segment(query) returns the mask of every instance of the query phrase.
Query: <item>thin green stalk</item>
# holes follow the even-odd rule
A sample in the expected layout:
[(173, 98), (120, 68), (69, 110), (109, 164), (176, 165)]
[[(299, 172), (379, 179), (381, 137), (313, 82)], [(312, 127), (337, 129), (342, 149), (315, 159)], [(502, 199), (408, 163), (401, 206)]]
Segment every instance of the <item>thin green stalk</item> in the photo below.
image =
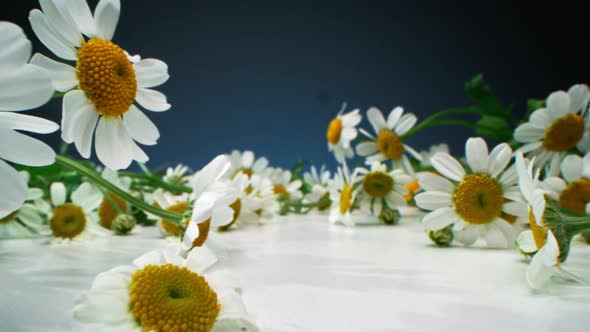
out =
[(134, 197), (103, 178), (100, 174), (76, 161), (65, 156), (57, 155), (56, 158), (56, 163), (60, 165), (71, 169), (88, 178), (97, 185), (111, 192), (132, 205), (146, 212), (157, 216), (161, 218), (175, 223), (180, 226), (182, 226), (183, 214), (176, 213), (164, 210), (146, 203), (141, 200)]
[(150, 185), (157, 188), (161, 188), (174, 193), (192, 193), (192, 188), (185, 186), (180, 185), (176, 185), (165, 182), (154, 176), (144, 174), (129, 172), (120, 172), (120, 175), (123, 176), (132, 178), (137, 179), (141, 179), (146, 181), (146, 183), (141, 183), (146, 185)]
[(436, 113), (427, 118), (421, 122), (415, 127), (402, 136), (402, 139), (406, 139), (412, 136), (423, 129), (430, 127), (435, 120), (441, 117), (453, 114), (482, 114), (474, 109), (448, 109)]

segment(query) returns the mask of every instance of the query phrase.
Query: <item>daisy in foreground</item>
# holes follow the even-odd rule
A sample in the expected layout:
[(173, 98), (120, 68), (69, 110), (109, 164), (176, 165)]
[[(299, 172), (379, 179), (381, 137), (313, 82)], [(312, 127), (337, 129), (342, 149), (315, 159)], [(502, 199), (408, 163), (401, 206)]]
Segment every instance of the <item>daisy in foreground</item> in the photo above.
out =
[(535, 157), (535, 161), (540, 168), (550, 162), (552, 168), (556, 168), (569, 150), (576, 148), (583, 153), (590, 151), (590, 123), (587, 118), (588, 104), (590, 100), (590, 93), (587, 85), (579, 84), (571, 87), (568, 92), (562, 91), (553, 92), (546, 100), (546, 108), (539, 109), (532, 113), (528, 122), (521, 125), (515, 130), (514, 136), (515, 140), (521, 143), (525, 143), (518, 151), (525, 153), (530, 158)]
[(391, 111), (386, 121), (383, 115), (379, 109), (373, 107), (367, 111), (367, 116), (374, 130), (376, 137), (372, 135), (363, 129), (359, 129), (371, 141), (358, 144), (356, 148), (359, 155), (366, 157), (366, 162), (369, 164), (373, 162), (381, 162), (386, 160), (390, 160), (395, 168), (403, 168), (407, 174), (413, 175), (414, 171), (409, 160), (403, 152), (407, 152), (420, 162), (421, 158), (420, 153), (402, 142), (401, 137), (414, 127), (417, 120), (416, 116), (411, 113), (403, 115), (404, 111), (402, 107), (397, 107)]
[[(45, 0), (40, 2), (42, 10), (35, 9), (31, 11), (29, 18), (33, 30), (39, 39), (49, 50), (62, 59), (75, 62), (74, 66), (55, 61), (40, 54), (34, 55), (32, 62), (50, 72), (54, 87), (61, 92), (67, 92), (63, 99), (62, 128), (62, 139), (67, 143), (74, 143), (81, 156), (90, 158), (94, 132), (96, 155), (104, 165), (115, 170), (127, 168), (133, 160), (145, 163), (149, 158), (135, 142), (146, 145), (155, 145), (159, 137), (159, 131), (149, 118), (135, 106), (134, 101), (150, 111), (159, 112), (168, 110), (170, 106), (163, 94), (150, 88), (163, 84), (169, 78), (166, 64), (160, 60), (146, 59), (133, 63), (123, 49), (111, 41), (119, 19), (120, 7), (120, 0), (102, 0), (98, 3), (93, 16), (85, 0), (70, 1)], [(82, 33), (89, 39), (84, 39)]]
[(23, 204), (27, 198), (27, 184), (15, 169), (4, 161), (31, 166), (45, 166), (53, 163), (55, 159), (55, 153), (49, 146), (38, 140), (17, 132), (16, 130), (45, 134), (54, 132), (59, 129), (58, 125), (50, 121), (32, 116), (9, 112), (31, 109), (45, 104), (51, 97), (54, 91), (48, 73), (43, 69), (28, 63), (31, 53), (31, 44), (20, 27), (8, 22), (0, 22), (0, 69), (2, 73), (0, 79), (0, 181), (2, 185), (0, 189), (0, 219), (12, 216)]
[(90, 290), (80, 296), (76, 303), (73, 313), (75, 319), (94, 328), (98, 331), (134, 331), (139, 332), (188, 331), (202, 332), (209, 331), (259, 331), (250, 320), (241, 297), (234, 287), (227, 284), (220, 271), (208, 272), (217, 260), (213, 254), (206, 250), (192, 250), (186, 260), (169, 251), (152, 251), (136, 259), (132, 265), (116, 267), (97, 276)]
[(471, 245), (481, 236), (490, 248), (506, 248), (513, 244), (518, 230), (509, 221), (505, 214), (518, 217), (528, 217), (528, 209), (521, 196), (514, 167), (506, 169), (512, 158), (512, 149), (504, 143), (497, 146), (488, 154), (487, 143), (481, 138), (470, 138), (466, 144), (466, 158), (472, 172), (468, 173), (458, 161), (447, 153), (437, 153), (431, 160), (433, 166), (442, 176), (431, 173), (422, 173), (418, 175), (420, 187), (426, 191), (415, 196), (417, 206), (423, 209), (433, 211), (424, 216), (422, 223), (427, 230), (436, 231), (453, 224), (456, 239), (465, 245)]
[(327, 130), (326, 135), (329, 150), (334, 152), (335, 157), (338, 162), (344, 163), (347, 158), (349, 159), (354, 157), (354, 152), (351, 146), (351, 142), (357, 137), (358, 133), (356, 126), (361, 122), (362, 118), (361, 112), (357, 109), (345, 114), (342, 114), (346, 108), (346, 103), (345, 103), (335, 118), (330, 123)]

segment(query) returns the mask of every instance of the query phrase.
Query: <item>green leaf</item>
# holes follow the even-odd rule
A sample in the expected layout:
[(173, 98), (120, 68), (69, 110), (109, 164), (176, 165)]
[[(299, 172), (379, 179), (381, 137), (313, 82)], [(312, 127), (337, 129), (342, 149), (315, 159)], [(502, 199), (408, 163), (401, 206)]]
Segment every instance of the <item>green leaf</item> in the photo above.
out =
[(495, 140), (502, 142), (508, 142), (512, 137), (512, 130), (510, 126), (505, 119), (496, 116), (484, 115), (480, 120), (476, 122), (475, 132), (479, 135), (488, 139)]
[(528, 99), (527, 102), (527, 110), (528, 114), (530, 114), (535, 111), (535, 110), (540, 109), (545, 107), (545, 100), (533, 99)]
[(510, 109), (505, 109), (500, 103), (496, 96), (494, 96), (489, 85), (485, 81), (483, 74), (478, 74), (465, 84), (465, 91), (469, 98), (480, 105), (483, 112), (488, 115), (499, 116), (507, 120), (512, 120), (512, 117)]

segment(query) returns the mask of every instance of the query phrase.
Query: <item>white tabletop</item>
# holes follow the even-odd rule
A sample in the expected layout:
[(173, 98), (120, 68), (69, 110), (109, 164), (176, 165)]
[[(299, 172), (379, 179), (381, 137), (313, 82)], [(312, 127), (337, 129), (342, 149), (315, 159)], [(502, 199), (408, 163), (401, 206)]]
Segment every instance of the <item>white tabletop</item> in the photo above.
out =
[[(415, 218), (406, 218), (398, 226), (364, 226), (353, 228), (328, 224), (326, 216), (292, 216), (277, 219), (275, 223), (244, 228), (219, 235), (232, 248), (220, 256), (220, 265), (233, 269), (243, 290), (244, 301), (251, 315), (262, 331), (496, 331), (587, 331), (590, 326), (590, 288), (572, 284), (552, 288), (549, 294), (530, 292), (524, 277), (527, 266), (517, 251), (457, 247), (441, 249), (433, 247)], [(88, 289), (96, 274), (118, 265), (128, 264), (135, 258), (152, 249), (171, 245), (170, 241), (162, 239), (156, 227), (138, 228), (133, 236), (101, 238), (83, 244), (55, 247), (29, 240), (0, 241), (0, 281), (3, 289), (0, 298), (0, 331), (65, 331), (76, 330), (70, 318), (73, 300), (81, 290)], [(590, 275), (590, 247), (576, 242), (566, 266), (573, 272)]]

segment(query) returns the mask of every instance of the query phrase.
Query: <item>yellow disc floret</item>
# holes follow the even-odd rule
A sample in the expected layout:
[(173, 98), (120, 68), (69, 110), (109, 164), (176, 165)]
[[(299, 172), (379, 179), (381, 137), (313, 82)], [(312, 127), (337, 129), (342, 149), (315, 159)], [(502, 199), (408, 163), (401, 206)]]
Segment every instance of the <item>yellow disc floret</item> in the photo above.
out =
[(344, 184), (344, 185), (340, 193), (339, 208), (341, 214), (345, 214), (345, 213), (349, 212), (352, 206), (352, 196), (353, 190), (352, 186), (348, 184)]
[(281, 185), (275, 185), (273, 189), (274, 194), (277, 195), (283, 195), (284, 197), (289, 198), (290, 196), (290, 195), (285, 186)]
[(394, 179), (389, 175), (383, 172), (377, 171), (367, 173), (363, 179), (362, 185), (365, 192), (374, 198), (383, 198), (393, 190), (394, 184)]
[[(108, 229), (111, 229), (112, 221), (119, 215), (119, 210), (124, 214), (127, 210), (127, 205), (126, 201), (115, 195), (109, 192), (109, 198), (105, 197), (102, 202), (99, 208), (99, 221), (102, 226)], [(111, 203), (112, 201), (118, 205), (118, 209)]]
[(240, 199), (239, 198), (231, 204), (230, 207), (233, 210), (234, 214), (232, 221), (229, 224), (218, 227), (219, 231), (226, 231), (236, 222), (240, 215), (241, 209), (242, 204)]
[(562, 152), (567, 151), (577, 145), (583, 136), (584, 132), (584, 122), (581, 116), (577, 114), (568, 114), (556, 120), (555, 120), (545, 133), (543, 141), (543, 146), (546, 150), (558, 152)]
[(464, 221), (474, 224), (486, 224), (491, 222), (496, 218), (501, 216), (502, 212), (502, 207), (504, 203), (503, 192), (499, 183), (493, 178), (487, 175), (479, 174), (472, 174), (465, 177), (457, 186), (454, 193), (453, 198), (456, 212)]
[(67, 203), (54, 209), (52, 217), (50, 221), (50, 226), (53, 236), (60, 238), (66, 238), (71, 239), (83, 232), (86, 227), (86, 217), (82, 208), (75, 204)]
[(569, 184), (565, 190), (563, 190), (559, 198), (559, 202), (562, 207), (569, 210), (584, 214), (586, 213), (586, 206), (590, 201), (590, 181), (585, 179), (580, 179)]
[(403, 151), (403, 143), (400, 137), (391, 130), (383, 129), (377, 137), (376, 144), (378, 149), (381, 153), (385, 157), (390, 160), (398, 160), (402, 157)]
[(326, 137), (329, 143), (333, 145), (337, 144), (340, 140), (340, 138), (343, 128), (342, 120), (340, 118), (336, 118), (331, 121), (329, 125), (326, 133)]
[(79, 82), (79, 87), (86, 95), (90, 102), (96, 106), (96, 109), (99, 114), (109, 116), (120, 116), (127, 112), (135, 99), (137, 91), (137, 82), (133, 66), (121, 48), (112, 42), (100, 39), (94, 38), (86, 42), (82, 46), (78, 51), (78, 58), (76, 66)]
[(534, 215), (532, 209), (529, 209), (529, 220), (531, 231), (535, 244), (538, 250), (539, 249), (541, 248), (545, 245), (546, 241), (547, 231), (548, 230), (543, 227), (538, 225), (537, 223)]
[[(164, 231), (169, 234), (173, 236), (181, 236), (181, 230), (176, 223), (166, 220), (162, 220), (161, 226)], [(172, 212), (183, 214), (185, 213), (188, 207), (188, 202), (180, 202), (169, 207), (165, 210)], [(185, 229), (187, 226), (185, 224)]]
[(153, 331), (157, 332), (170, 331), (205, 332), (212, 329), (220, 309), (216, 293), (211, 288), (204, 278), (186, 268), (170, 264), (159, 265), (161, 266), (149, 265), (133, 274), (129, 290), (130, 300), (130, 310), (144, 331)]

